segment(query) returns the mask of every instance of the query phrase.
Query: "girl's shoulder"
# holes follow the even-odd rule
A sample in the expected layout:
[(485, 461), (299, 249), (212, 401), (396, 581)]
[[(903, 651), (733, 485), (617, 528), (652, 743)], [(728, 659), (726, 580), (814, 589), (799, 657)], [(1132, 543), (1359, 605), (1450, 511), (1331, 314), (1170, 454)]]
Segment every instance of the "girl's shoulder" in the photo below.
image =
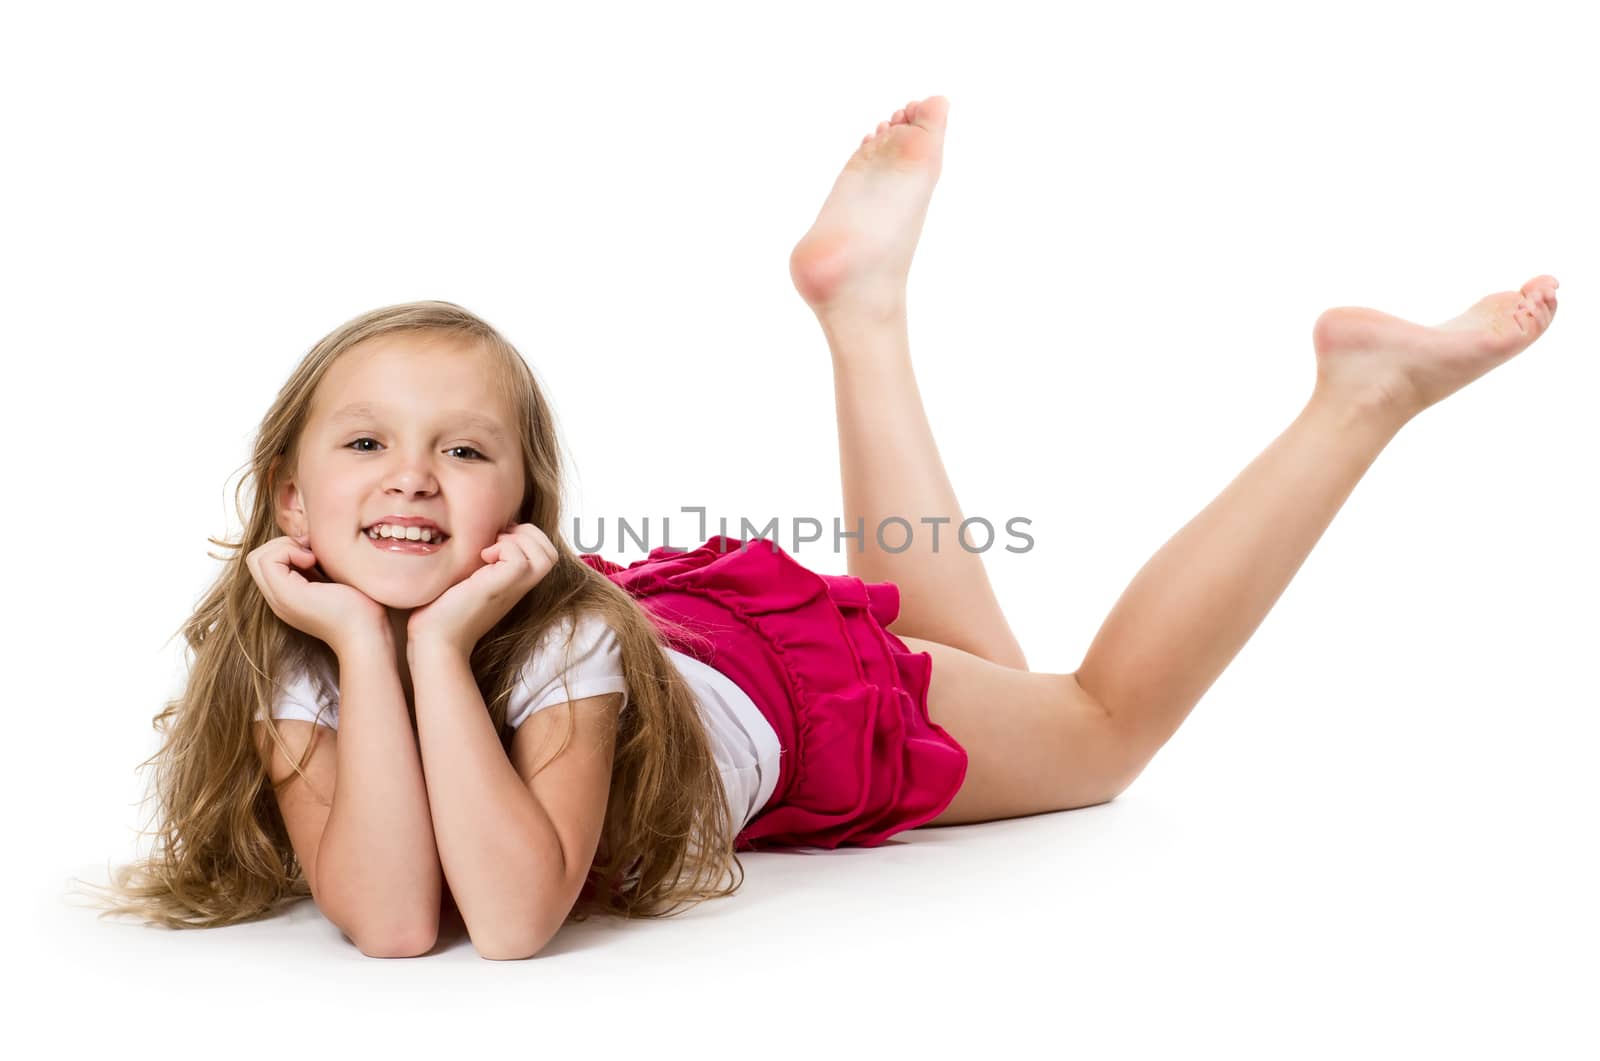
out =
[(271, 706), (271, 714), (276, 718), (292, 718), (316, 722), (338, 729), (339, 687), (336, 666), (314, 653), (293, 653), (283, 663), (277, 676)]
[[(507, 711), (507, 723), (515, 728), (535, 711), (566, 701), (611, 692), (624, 692), (624, 709), (628, 700), (619, 636), (599, 614), (585, 611), (574, 616), (570, 613), (551, 623), (538, 640), (528, 658), (522, 665)], [(567, 647), (569, 634), (571, 641), (570, 656)]]

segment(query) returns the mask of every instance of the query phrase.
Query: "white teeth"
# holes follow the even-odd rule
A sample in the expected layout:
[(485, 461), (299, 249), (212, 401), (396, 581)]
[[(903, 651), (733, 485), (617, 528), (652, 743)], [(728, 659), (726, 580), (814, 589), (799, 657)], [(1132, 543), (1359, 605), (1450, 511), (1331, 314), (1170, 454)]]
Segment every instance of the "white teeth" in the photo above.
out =
[(426, 528), (413, 527), (406, 527), (378, 524), (368, 530), (368, 536), (375, 539), (391, 539), (430, 542), (442, 540), (442, 535)]

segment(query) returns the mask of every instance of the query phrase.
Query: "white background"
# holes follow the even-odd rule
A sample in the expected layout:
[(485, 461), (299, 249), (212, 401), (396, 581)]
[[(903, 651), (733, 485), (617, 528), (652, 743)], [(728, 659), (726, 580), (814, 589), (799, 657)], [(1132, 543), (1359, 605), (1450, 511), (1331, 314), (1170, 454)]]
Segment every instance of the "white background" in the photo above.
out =
[[(11, 758), (5, 771), (20, 1029), (145, 1057), (206, 1045), (249, 1056), (371, 1047), (396, 1057), (448, 1049), (711, 1051), (1032, 1050), (1092, 1057), (1194, 1056), (1593, 1056), (1596, 986), (1596, 512), (1597, 68), (1578, 5), (810, 4), (539, 9), (475, 5), (56, 5), (9, 9), (0, 32), (5, 332)], [(570, 926), (533, 962), (486, 963), (464, 937), (419, 960), (366, 960), (308, 902), (278, 921), (210, 932), (160, 933), (70, 907), (66, 886), (134, 853), (156, 714), (183, 681), (182, 624), (220, 567), (206, 539), (238, 533), (233, 491), (260, 416), (310, 345), (344, 320), (382, 304), (441, 297), (481, 313), (516, 343), (553, 396), (574, 462), (574, 513), (660, 517), (694, 504), (730, 518), (839, 514), (829, 351), (788, 277), (787, 259), (859, 139), (909, 100), (938, 93), (952, 101), (944, 165), (910, 281), (911, 336), (921, 390), (966, 514), (1032, 519), (1033, 551), (987, 553), (989, 572), (1035, 670), (1071, 671), (1134, 572), (1290, 422), (1311, 391), (1310, 324), (1329, 305), (1367, 305), (1429, 324), (1546, 271), (1561, 279), (1561, 310), (1544, 340), (1408, 425), (1368, 473), (1253, 639), (1129, 792), (1099, 808), (954, 829), (913, 831), (876, 850), (745, 856), (745, 889), (666, 923)], [(845, 571), (845, 556), (814, 545), (796, 555), (818, 570)]]

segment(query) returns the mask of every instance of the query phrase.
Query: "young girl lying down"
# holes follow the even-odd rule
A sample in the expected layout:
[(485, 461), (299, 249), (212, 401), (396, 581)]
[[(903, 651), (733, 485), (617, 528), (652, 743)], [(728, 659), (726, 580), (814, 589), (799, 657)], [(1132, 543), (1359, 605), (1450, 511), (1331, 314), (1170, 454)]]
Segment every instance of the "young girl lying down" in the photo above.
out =
[[(191, 657), (187, 689), (160, 714), (158, 845), (149, 858), (114, 875), (115, 907), (168, 927), (208, 927), (261, 918), (306, 894), (365, 955), (419, 955), (434, 947), (442, 919), (459, 917), (478, 952), (492, 959), (535, 955), (570, 917), (661, 917), (742, 884), (741, 850), (875, 846), (905, 830), (1068, 810), (1110, 801), (1139, 775), (1253, 633), (1380, 451), (1416, 415), (1520, 352), (1551, 326), (1557, 282), (1547, 275), (1480, 300), (1455, 320), (1430, 328), (1365, 308), (1331, 308), (1314, 324), (1315, 387), (1293, 422), (1138, 572), (1072, 673), (1031, 672), (990, 586), (979, 553), (951, 543), (963, 520), (918, 394), (907, 338), (905, 296), (909, 267), (940, 167), (948, 101), (910, 102), (861, 141), (789, 262), (796, 287), (816, 315), (832, 354), (849, 575), (813, 573), (769, 540), (714, 536), (687, 552), (662, 547), (627, 567), (575, 550), (562, 535), (562, 466), (549, 403), (517, 349), (485, 321), (449, 302), (386, 306), (351, 320), (315, 344), (264, 415), (250, 465), (254, 496), (232, 559), (184, 629)], [(894, 518), (917, 525), (908, 547), (892, 552)], [(945, 548), (925, 528), (945, 522)]]

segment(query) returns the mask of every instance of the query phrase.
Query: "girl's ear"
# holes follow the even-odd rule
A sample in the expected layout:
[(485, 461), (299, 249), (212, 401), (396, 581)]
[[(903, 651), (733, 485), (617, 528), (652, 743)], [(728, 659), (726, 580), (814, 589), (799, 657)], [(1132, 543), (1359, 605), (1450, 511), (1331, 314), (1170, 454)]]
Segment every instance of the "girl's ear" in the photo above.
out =
[(303, 512), (298, 502), (298, 494), (297, 485), (290, 480), (277, 478), (283, 457), (274, 457), (269, 480), (272, 484), (274, 512), (279, 527), (291, 536), (303, 536), (308, 533)]

